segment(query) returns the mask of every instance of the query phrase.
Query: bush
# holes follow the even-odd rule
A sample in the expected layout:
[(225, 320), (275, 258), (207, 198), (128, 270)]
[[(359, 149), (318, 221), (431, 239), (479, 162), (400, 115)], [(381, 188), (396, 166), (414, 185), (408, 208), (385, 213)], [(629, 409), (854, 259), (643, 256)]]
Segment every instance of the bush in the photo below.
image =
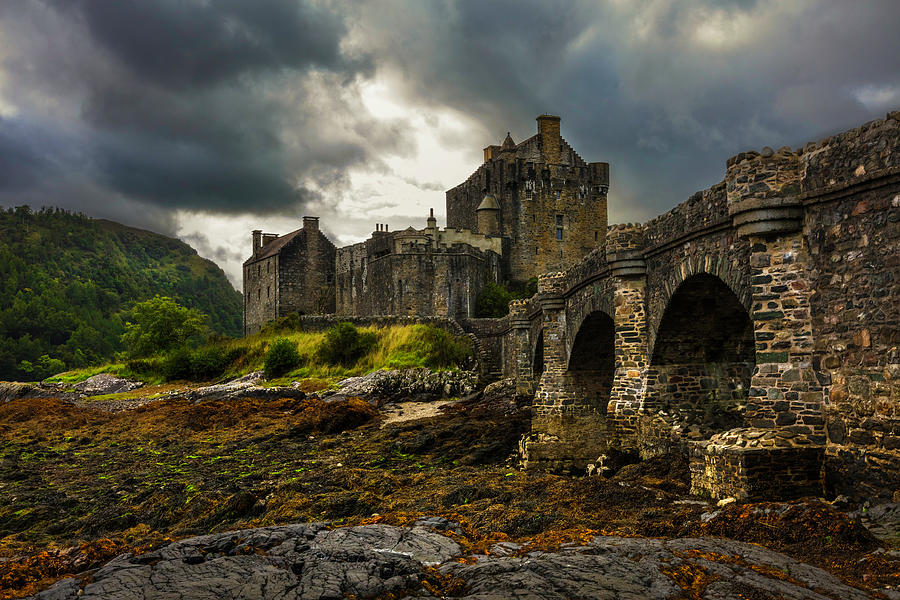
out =
[(189, 380), (192, 376), (192, 369), (191, 365), (192, 353), (189, 348), (183, 347), (169, 352), (163, 359), (161, 369), (163, 377), (167, 380)]
[(297, 350), (296, 344), (287, 338), (280, 338), (273, 343), (265, 356), (264, 369), (265, 378), (272, 378), (281, 376), (300, 365), (301, 361), (301, 357)]
[(508, 303), (515, 299), (523, 299), (530, 298), (537, 293), (537, 277), (524, 282), (512, 282), (506, 287), (489, 281), (482, 290), (476, 302), (475, 316), (482, 318), (501, 318), (508, 314)]
[(190, 369), (193, 379), (198, 380), (204, 380), (213, 379), (221, 376), (230, 362), (223, 347), (219, 346), (205, 346), (193, 352), (190, 357)]
[(457, 366), (464, 366), (473, 353), (473, 347), (470, 339), (452, 334), (445, 330), (434, 327), (427, 327), (423, 326), (424, 330), (422, 335), (425, 352), (425, 364), (431, 368), (447, 368)]
[(349, 367), (353, 365), (373, 348), (377, 340), (375, 332), (361, 332), (351, 323), (341, 322), (327, 330), (323, 341), (317, 350), (317, 357), (321, 362)]

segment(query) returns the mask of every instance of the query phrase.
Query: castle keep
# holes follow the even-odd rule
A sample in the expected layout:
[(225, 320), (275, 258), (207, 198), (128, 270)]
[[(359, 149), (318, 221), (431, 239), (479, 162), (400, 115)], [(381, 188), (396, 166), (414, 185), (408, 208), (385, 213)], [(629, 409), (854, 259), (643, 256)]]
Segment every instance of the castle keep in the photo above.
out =
[[(467, 181), (447, 193), (448, 228), (376, 232), (370, 240), (335, 252), (336, 310), (345, 314), (444, 314), (478, 339), (483, 372), (515, 378), (519, 392), (532, 395), (532, 431), (520, 443), (525, 467), (574, 472), (593, 472), (617, 455), (649, 456), (674, 450), (689, 455), (693, 491), (715, 497), (774, 498), (826, 493), (900, 500), (900, 111), (857, 128), (799, 148), (745, 152), (728, 160), (723, 180), (648, 223), (606, 226), (607, 167), (602, 163), (585, 164), (558, 135), (558, 118), (539, 116), (538, 135), (517, 145), (511, 139), (485, 150), (485, 161)], [(511, 303), (509, 315), (501, 319), (470, 319), (479, 282), (523, 280), (539, 274), (537, 295)], [(402, 296), (407, 289), (431, 290), (441, 302)], [(249, 324), (253, 289), (245, 266), (245, 299)], [(247, 266), (266, 259), (265, 244)], [(253, 313), (254, 324), (260, 322), (274, 311)]]

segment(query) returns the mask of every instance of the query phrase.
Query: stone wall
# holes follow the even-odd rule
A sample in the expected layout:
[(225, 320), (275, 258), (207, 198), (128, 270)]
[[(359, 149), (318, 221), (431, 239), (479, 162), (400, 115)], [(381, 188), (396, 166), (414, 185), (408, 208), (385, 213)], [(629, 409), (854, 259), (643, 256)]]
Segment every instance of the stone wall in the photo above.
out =
[(300, 234), (291, 242), (285, 245), (278, 256), (278, 278), (277, 313), (279, 317), (294, 312), (309, 314), (326, 314), (335, 312), (334, 281), (336, 248), (326, 236), (319, 232), (317, 221), (313, 229), (306, 223)]
[(801, 187), (805, 215), (803, 235), (808, 246), (812, 269), (810, 306), (814, 341), (814, 365), (829, 385), (824, 404), (825, 425), (828, 439), (826, 476), (830, 491), (863, 497), (900, 495), (900, 486), (900, 307), (900, 113), (809, 146), (801, 157), (805, 169)]
[[(824, 451), (827, 492), (900, 498), (900, 181), (900, 112), (796, 151), (786, 148), (742, 153), (728, 160), (726, 179), (647, 224), (610, 227), (604, 251), (596, 250), (564, 272), (547, 274), (540, 279), (541, 330), (533, 333), (519, 314), (519, 338), (543, 336), (544, 367), (535, 399), (532, 432), (522, 440), (523, 458), (527, 465), (576, 470), (608, 444), (650, 452), (668, 448), (692, 448), (695, 491), (717, 496), (774, 497), (823, 491), (820, 473)], [(592, 339), (594, 358), (605, 356), (608, 338), (590, 330), (597, 314), (613, 316), (615, 370), (607, 413), (596, 410), (595, 394), (606, 394), (608, 381), (601, 369), (584, 369), (580, 381), (569, 368), (587, 356), (580, 338)], [(517, 376), (528, 378), (520, 359)]]
[(586, 163), (559, 134), (559, 118), (546, 116), (538, 117), (539, 134), (516, 145), (511, 142), (485, 149), (485, 162), (463, 183), (448, 191), (446, 195), (448, 227), (466, 228), (478, 231), (476, 209), (487, 194), (494, 195), (499, 206), (499, 235), (509, 240), (508, 267), (502, 275), (504, 280), (524, 281), (546, 272), (563, 269), (575, 263), (595, 248), (602, 246), (607, 220), (607, 192), (609, 184), (609, 166), (605, 163)]
[(243, 266), (244, 335), (249, 335), (257, 332), (265, 322), (277, 318), (276, 305), (278, 256), (272, 256), (263, 260), (255, 261)]

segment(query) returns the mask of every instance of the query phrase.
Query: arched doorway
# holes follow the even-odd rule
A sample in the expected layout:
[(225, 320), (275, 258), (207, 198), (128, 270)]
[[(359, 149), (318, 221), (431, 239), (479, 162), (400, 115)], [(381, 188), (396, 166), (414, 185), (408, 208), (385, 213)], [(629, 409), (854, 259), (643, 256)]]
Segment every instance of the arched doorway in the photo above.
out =
[(751, 377), (755, 364), (755, 344), (752, 320), (745, 308), (727, 285), (714, 275), (701, 274), (690, 277), (680, 284), (671, 298), (661, 320), (653, 350), (648, 376), (645, 408), (649, 411), (662, 411), (671, 416), (675, 423), (687, 426), (687, 438), (706, 439), (715, 433), (744, 425), (745, 408)]
[(603, 311), (594, 311), (584, 320), (575, 337), (570, 354), (567, 371), (578, 395), (579, 403), (593, 406), (601, 413), (606, 413), (615, 372), (615, 327), (613, 319)]

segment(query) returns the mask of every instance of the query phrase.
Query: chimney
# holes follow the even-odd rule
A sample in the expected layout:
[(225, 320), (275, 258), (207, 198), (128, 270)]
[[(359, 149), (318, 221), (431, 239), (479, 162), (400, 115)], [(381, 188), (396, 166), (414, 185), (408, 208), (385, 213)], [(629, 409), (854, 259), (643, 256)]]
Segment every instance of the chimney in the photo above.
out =
[(303, 216), (303, 229), (311, 231), (319, 231), (319, 217)]
[(427, 219), (427, 229), (431, 230), (435, 230), (437, 226), (436, 219), (433, 213), (433, 208), (431, 208), (429, 216)]
[(253, 253), (254, 255), (258, 252), (262, 245), (262, 230), (252, 230), (252, 241)]
[(546, 114), (537, 117), (538, 127), (538, 133), (540, 134), (542, 153), (546, 163), (551, 164), (560, 164), (561, 152), (560, 117)]

